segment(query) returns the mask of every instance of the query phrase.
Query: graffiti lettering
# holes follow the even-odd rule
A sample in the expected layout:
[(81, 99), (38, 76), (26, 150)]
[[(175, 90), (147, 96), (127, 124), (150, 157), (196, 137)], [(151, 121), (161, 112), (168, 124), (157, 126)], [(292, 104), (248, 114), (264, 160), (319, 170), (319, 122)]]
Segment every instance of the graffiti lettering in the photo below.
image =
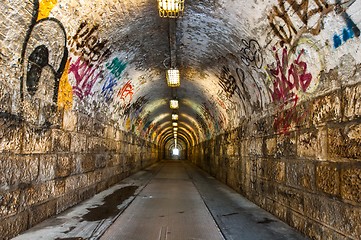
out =
[[(359, 37), (360, 35), (360, 30), (354, 22), (350, 17), (346, 11), (346, 8), (350, 7), (356, 0), (349, 1), (343, 4), (342, 5), (340, 0), (337, 0), (336, 3), (335, 11), (336, 13), (341, 15), (346, 23), (346, 28), (343, 29), (341, 35), (335, 34), (333, 37), (334, 45), (335, 49), (342, 45), (343, 42), (345, 42), (354, 37)], [(341, 6), (345, 4), (345, 7)]]
[(263, 61), (262, 50), (259, 44), (256, 40), (253, 40), (253, 39), (248, 42), (244, 39), (242, 39), (242, 44), (245, 46), (240, 50), (241, 54), (241, 59), (246, 66), (250, 66), (253, 63), (256, 68), (261, 69), (263, 64)]
[[(278, 0), (278, 7), (274, 6), (268, 16), (269, 23), (275, 35), (279, 37), (283, 43), (289, 44), (291, 45), (297, 42), (302, 34), (308, 32), (314, 35), (318, 35), (320, 32), (323, 20), (323, 16), (327, 14), (333, 10), (334, 5), (330, 5), (324, 0), (301, 0), (299, 4), (297, 1), (291, 0)], [(292, 12), (288, 9), (291, 8), (296, 15), (303, 24), (301, 27), (297, 27), (295, 22), (292, 21), (290, 16), (288, 12)], [(312, 26), (309, 25), (309, 20), (313, 17)], [(318, 14), (318, 18), (315, 22), (315, 20)], [(310, 2), (313, 2), (312, 7)]]
[(123, 115), (128, 117), (131, 112), (140, 112), (142, 108), (149, 100), (144, 96), (137, 98), (136, 102), (132, 104), (128, 103), (124, 109)]
[(102, 59), (109, 57), (110, 53), (110, 49), (105, 49), (108, 40), (103, 41), (99, 40), (97, 35), (97, 31), (99, 27), (97, 24), (91, 27), (87, 26), (87, 22), (82, 22), (77, 30), (76, 34), (72, 37), (69, 38), (69, 42), (70, 50), (75, 56), (81, 56), (83, 60), (89, 63), (99, 61)]
[(228, 98), (231, 98), (236, 92), (241, 99), (240, 91), (235, 78), (231, 73), (229, 68), (224, 66), (222, 69), (221, 74), (219, 78), (219, 84), (226, 94)]
[(121, 100), (126, 101), (126, 98), (129, 98), (129, 102), (131, 101), (134, 93), (133, 92), (133, 87), (130, 81), (130, 79), (119, 91), (117, 95)]
[(76, 83), (75, 81), (75, 86), (73, 86), (73, 91), (75, 95), (79, 97), (80, 101), (81, 100), (85, 97), (91, 94), (92, 89), (97, 80), (102, 73), (101, 71), (97, 71), (97, 67), (89, 64), (79, 58), (78, 58), (76, 62), (72, 64), (71, 65), (69, 69), (69, 73), (73, 73)]
[(110, 64), (108, 62), (106, 65), (107, 69), (109, 69), (112, 74), (118, 79), (124, 70), (126, 66), (126, 64), (121, 61), (117, 58), (114, 58)]
[(114, 89), (117, 84), (117, 79), (112, 76), (108, 76), (104, 84), (103, 84), (101, 93), (102, 93), (104, 97), (106, 102), (109, 102), (112, 98), (114, 94)]
[[(304, 52), (303, 50), (299, 53), (298, 57), (292, 62), (294, 63), (289, 64), (289, 58), (288, 53), (286, 48), (282, 48), (282, 56), (281, 60), (276, 50), (277, 49), (272, 49), (275, 51), (276, 67), (272, 69), (268, 69), (268, 72), (272, 80), (273, 89), (269, 89), (272, 97), (273, 102), (277, 103), (279, 105), (281, 114), (275, 119), (274, 124), (274, 128), (284, 133), (288, 132), (292, 120), (297, 122), (301, 119), (297, 119), (296, 108), (299, 98), (297, 94), (299, 92), (306, 92), (312, 80), (312, 75), (307, 72), (307, 65), (305, 62), (301, 61), (301, 57)], [(290, 106), (290, 107), (286, 112), (285, 110), (286, 106)]]

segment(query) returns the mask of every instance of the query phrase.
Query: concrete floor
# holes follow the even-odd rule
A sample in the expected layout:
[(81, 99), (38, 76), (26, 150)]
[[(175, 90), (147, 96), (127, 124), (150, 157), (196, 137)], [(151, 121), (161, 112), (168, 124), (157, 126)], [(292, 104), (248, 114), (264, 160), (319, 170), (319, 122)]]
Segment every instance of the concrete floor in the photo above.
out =
[(97, 195), (93, 198), (59, 215), (40, 224), (14, 239), (18, 240), (39, 239), (71, 239), (138, 240), (179, 240), (202, 239), (206, 240), (231, 239), (238, 240), (285, 239), (307, 239), (293, 229), (272, 215), (266, 212), (202, 171), (182, 161), (164, 161), (159, 164), (155, 165), (128, 178), (112, 188)]

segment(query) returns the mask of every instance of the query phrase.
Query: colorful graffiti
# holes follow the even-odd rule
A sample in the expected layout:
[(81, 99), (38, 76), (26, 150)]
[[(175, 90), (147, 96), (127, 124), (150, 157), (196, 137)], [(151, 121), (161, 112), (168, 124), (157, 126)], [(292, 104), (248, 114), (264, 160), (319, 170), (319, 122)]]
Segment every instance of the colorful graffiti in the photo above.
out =
[[(22, 65), (23, 73), (20, 80), (20, 95), (22, 100), (24, 100), (24, 95), (28, 94), (33, 98), (37, 92), (40, 85), (41, 78), (44, 68), (50, 68), (53, 74), (53, 78), (42, 84), (48, 86), (46, 87), (53, 89), (53, 92), (48, 92), (49, 96), (45, 96), (44, 98), (52, 99), (53, 103), (57, 103), (59, 86), (59, 81), (64, 71), (66, 63), (68, 59), (68, 54), (66, 40), (66, 32), (61, 22), (53, 18), (46, 18), (38, 20), (39, 12), (44, 5), (39, 5), (39, 1), (34, 1), (34, 10), (30, 26), (27, 32), (23, 46), (20, 61)], [(53, 32), (48, 32), (50, 28)]]
[(341, 3), (341, 2), (342, 1), (338, 0), (336, 2), (335, 12), (340, 15), (341, 15), (344, 20), (346, 23), (346, 28), (343, 29), (341, 34), (334, 34), (333, 39), (334, 44), (334, 48), (339, 48), (342, 44), (355, 37), (359, 37), (360, 35), (360, 30), (353, 20), (351, 18), (347, 12), (347, 9), (357, 1), (355, 0), (349, 1), (345, 3)]
[(57, 3), (57, 0), (42, 0), (40, 1), (39, 2), (39, 11), (37, 20), (39, 21), (40, 20), (46, 18), (48, 18), (51, 11)]
[[(332, 11), (335, 5), (328, 4), (326, 0), (303, 0), (299, 2), (292, 0), (278, 0), (278, 6), (274, 6), (268, 16), (269, 23), (275, 35), (280, 38), (282, 45), (283, 43), (292, 45), (296, 43), (303, 33), (309, 33), (313, 35), (317, 35), (320, 33), (323, 22), (323, 17)], [(299, 27), (295, 20), (295, 18), (303, 23), (303, 25)]]
[(122, 61), (117, 58), (114, 58), (110, 64), (108, 62), (106, 65), (107, 69), (112, 73), (115, 78), (119, 78), (125, 69), (127, 64), (122, 62)]
[(66, 110), (68, 110), (72, 108), (73, 100), (73, 96), (72, 87), (69, 82), (68, 75), (70, 64), (70, 60), (68, 60), (64, 70), (64, 72), (60, 80), (59, 88), (58, 101), (58, 108), (63, 108)]
[(274, 122), (274, 128), (281, 133), (287, 133), (290, 127), (292, 122), (299, 122), (303, 116), (299, 117), (296, 111), (296, 106), (299, 100), (298, 92), (306, 92), (312, 80), (312, 76), (307, 69), (307, 63), (306, 63), (300, 59), (304, 53), (303, 49), (293, 62), (289, 63), (290, 57), (286, 47), (282, 49), (282, 56), (280, 58), (276, 49), (274, 48), (276, 63), (276, 67), (268, 67), (267, 70), (272, 83), (272, 88), (269, 88), (273, 102), (279, 106), (279, 113)]
[(70, 65), (69, 72), (69, 73), (73, 73), (75, 79), (75, 83), (73, 86), (73, 93), (81, 100), (88, 96), (92, 93), (92, 89), (94, 86), (99, 77), (101, 76), (102, 72), (103, 71), (99, 70), (99, 66), (94, 66), (82, 60), (80, 59), (82, 58), (77, 58), (76, 62)]
[(125, 99), (129, 99), (128, 103), (129, 102), (133, 99), (132, 98), (134, 93), (133, 91), (133, 87), (130, 80), (119, 90), (119, 91), (117, 95), (119, 98), (120, 99), (124, 102), (127, 100)]

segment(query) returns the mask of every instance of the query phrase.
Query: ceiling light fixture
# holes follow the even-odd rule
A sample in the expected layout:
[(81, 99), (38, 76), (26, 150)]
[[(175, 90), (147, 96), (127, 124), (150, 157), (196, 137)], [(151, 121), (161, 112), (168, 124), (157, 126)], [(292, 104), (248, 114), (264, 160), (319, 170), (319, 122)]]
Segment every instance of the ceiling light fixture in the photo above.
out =
[(168, 69), (166, 72), (166, 77), (168, 86), (171, 87), (179, 87), (180, 85), (180, 74), (178, 69)]
[(167, 18), (165, 17), (172, 18), (176, 18), (181, 17), (183, 16), (184, 8), (184, 0), (158, 0), (158, 4), (159, 16), (162, 17)]
[(178, 123), (176, 122), (174, 122), (172, 123), (173, 127), (177, 127), (178, 125)]
[(179, 107), (179, 105), (178, 100), (173, 99), (171, 100), (170, 101), (170, 108), (173, 109), (178, 109)]
[(178, 114), (172, 114), (172, 120), (177, 121), (178, 119)]

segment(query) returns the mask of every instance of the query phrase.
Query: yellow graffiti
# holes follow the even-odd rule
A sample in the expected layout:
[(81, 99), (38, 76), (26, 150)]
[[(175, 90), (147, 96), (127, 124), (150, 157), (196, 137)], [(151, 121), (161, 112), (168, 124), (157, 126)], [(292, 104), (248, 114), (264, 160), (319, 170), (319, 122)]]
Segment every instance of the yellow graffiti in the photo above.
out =
[(49, 17), (49, 15), (51, 11), (57, 3), (57, 0), (41, 0), (39, 3), (39, 8), (38, 21), (45, 18)]
[(126, 124), (125, 129), (129, 131), (131, 128), (131, 121), (129, 117), (128, 117), (126, 121)]
[(60, 81), (59, 85), (58, 100), (58, 109), (63, 108), (66, 110), (68, 110), (72, 108), (73, 98), (72, 87), (69, 82), (68, 77), (68, 73), (70, 62), (70, 60), (68, 60), (61, 78)]

